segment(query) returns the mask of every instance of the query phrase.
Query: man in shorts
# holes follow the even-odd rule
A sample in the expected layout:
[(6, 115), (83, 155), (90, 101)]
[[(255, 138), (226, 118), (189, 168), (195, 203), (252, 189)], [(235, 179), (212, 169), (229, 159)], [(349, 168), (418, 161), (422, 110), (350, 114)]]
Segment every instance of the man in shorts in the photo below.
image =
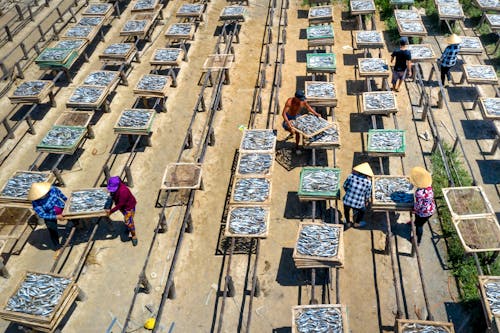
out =
[(398, 92), (402, 82), (403, 82), (407, 74), (410, 76), (412, 75), (411, 68), (411, 54), (408, 49), (408, 40), (405, 36), (400, 39), (400, 49), (394, 51), (391, 55), (391, 64), (395, 60), (392, 82), (392, 89), (397, 92)]

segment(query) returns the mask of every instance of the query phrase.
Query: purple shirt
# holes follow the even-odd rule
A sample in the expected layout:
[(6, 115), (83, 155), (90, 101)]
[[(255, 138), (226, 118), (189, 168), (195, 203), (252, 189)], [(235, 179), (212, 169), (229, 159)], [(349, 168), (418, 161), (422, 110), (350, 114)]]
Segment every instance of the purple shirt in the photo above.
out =
[(136, 200), (132, 193), (126, 185), (120, 182), (120, 184), (116, 192), (112, 193), (112, 197), (115, 205), (110, 211), (110, 214), (118, 210), (125, 212), (134, 210), (136, 205)]

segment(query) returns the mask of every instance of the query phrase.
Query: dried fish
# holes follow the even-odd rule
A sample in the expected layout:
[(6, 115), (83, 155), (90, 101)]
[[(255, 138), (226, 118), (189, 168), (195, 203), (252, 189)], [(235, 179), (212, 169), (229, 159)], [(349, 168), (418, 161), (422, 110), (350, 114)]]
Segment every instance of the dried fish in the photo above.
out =
[(154, 114), (151, 111), (138, 109), (130, 109), (124, 111), (121, 116), (117, 124), (118, 127), (145, 128), (148, 125), (150, 121)]
[(425, 29), (423, 25), (420, 21), (410, 21), (404, 20), (406, 21), (400, 20), (402, 21), (398, 21), (402, 31), (408, 33), (413, 33), (411, 32), (417, 33), (421, 33), (425, 32)]
[(333, 27), (330, 25), (315, 25), (317, 26), (312, 26), (307, 28), (307, 39), (328, 38), (334, 38), (334, 34)]
[(105, 88), (103, 87), (78, 86), (73, 93), (69, 100), (70, 103), (96, 103), (102, 96), (105, 92)]
[(157, 49), (154, 54), (154, 61), (168, 61), (173, 62), (171, 61), (176, 61), (179, 56), (180, 52), (181, 54), (181, 49), (179, 48), (168, 48), (166, 49)]
[(382, 43), (383, 41), (381, 32), (375, 31), (358, 31), (356, 34), (356, 42), (359, 43)]
[(58, 126), (54, 126), (45, 136), (42, 140), (40, 144), (41, 146), (60, 147), (71, 147), (75, 145), (85, 132), (85, 127)]
[(0, 196), (4, 197), (23, 198), (27, 199), (28, 193), (32, 184), (38, 182), (44, 182), (48, 180), (49, 176), (48, 174), (33, 173), (27, 172), (18, 172), (8, 180), (1, 193)]
[(126, 55), (131, 49), (133, 45), (134, 44), (126, 43), (115, 43), (117, 44), (112, 44), (107, 47), (103, 52), (103, 54), (108, 55)]
[(275, 145), (276, 141), (276, 137), (272, 130), (247, 130), (244, 134), (241, 145), (241, 150), (258, 150), (265, 151), (274, 150)]
[(295, 119), (291, 121), (293, 127), (307, 135), (311, 135), (319, 131), (324, 130), (332, 125), (326, 120), (320, 117), (310, 114), (306, 114)]
[(410, 51), (413, 60), (420, 59), (436, 58), (435, 57), (435, 55), (433, 51), (429, 46), (424, 45), (420, 45), (412, 44), (414, 45), (409, 45), (408, 48)]
[(36, 61), (39, 62), (47, 61), (54, 62), (60, 62), (65, 61), (72, 51), (71, 49), (45, 48), (37, 58)]
[(148, 20), (130, 20), (126, 22), (122, 30), (122, 32), (143, 32), (145, 29), (148, 23)]
[(188, 23), (182, 24), (184, 23), (179, 23), (175, 24), (172, 24), (168, 30), (167, 33), (169, 35), (189, 35), (191, 31), (192, 27), (192, 25)]
[(335, 69), (336, 67), (336, 63), (335, 56), (332, 54), (328, 54), (324, 53), (326, 54), (308, 54), (307, 61), (307, 66), (308, 68), (317, 69)]
[(74, 37), (85, 38), (87, 37), (94, 31), (95, 27), (91, 26), (86, 26), (76, 25), (76, 26), (69, 28), (66, 32), (64, 36), (69, 37)]
[(237, 207), (231, 211), (230, 216), (228, 221), (228, 225), (230, 232), (234, 234), (251, 235), (257, 235), (265, 233), (267, 229), (267, 216), (268, 218), (267, 210), (262, 207)]
[(84, 81), (83, 84), (89, 85), (102, 86), (107, 86), (114, 82), (114, 81), (118, 79), (119, 72), (109, 71), (95, 71), (88, 75)]
[(421, 18), (420, 14), (415, 10), (395, 10), (394, 12), (396, 20), (420, 20)]
[(395, 131), (373, 130), (369, 130), (369, 138), (368, 151), (397, 151), (402, 149), (404, 145), (404, 131)]
[(340, 238), (340, 228), (332, 225), (328, 225), (304, 225), (299, 235), (296, 246), (297, 252), (303, 255), (325, 257), (334, 257), (338, 255), (338, 249)]
[(9, 299), (5, 308), (6, 310), (44, 317), (50, 316), (60, 301), (62, 295), (71, 282), (71, 279), (53, 276), (48, 274), (27, 273), (26, 277), (15, 294)]
[(26, 81), (28, 82), (24, 82), (19, 86), (17, 87), (13, 94), (13, 96), (35, 96), (41, 93), (44, 88), (49, 84), (48, 82), (38, 81)]
[(110, 206), (111, 202), (111, 198), (108, 192), (104, 189), (86, 189), (88, 190), (83, 190), (72, 192), (69, 201), (69, 212), (74, 213), (83, 213), (90, 212), (101, 211)]
[(438, 11), (440, 16), (444, 16), (463, 17), (464, 13), (461, 6), (457, 6), (456, 4), (442, 4), (438, 6)]
[(319, 7), (312, 7), (309, 11), (309, 16), (310, 18), (317, 17), (331, 17), (332, 15), (332, 8), (329, 6), (323, 6)]
[(457, 0), (436, 0), (436, 4), (438, 5), (447, 4), (451, 4), (458, 5), (459, 3), (459, 1)]
[(441, 326), (431, 325), (416, 323), (406, 323), (408, 324), (404, 324), (402, 329), (402, 333), (449, 333), (449, 330)]
[(477, 37), (473, 37), (461, 36), (461, 39), (462, 41), (460, 45), (461, 49), (478, 49), (482, 51), (483, 47), (479, 38)]
[(350, 5), (351, 3), (351, 10), (354, 11), (375, 11), (375, 7), (373, 1), (357, 0), (351, 0)]
[(385, 60), (380, 58), (364, 58), (359, 60), (360, 68), (360, 72), (367, 73), (375, 73), (386, 72), (390, 69), (389, 68)]
[(265, 175), (269, 173), (273, 162), (273, 155), (266, 153), (242, 153), (240, 159), (238, 172), (241, 174), (260, 174)]
[(181, 14), (199, 14), (204, 11), (203, 10), (204, 6), (201, 4), (184, 4), (179, 8), (178, 13)]
[(266, 178), (240, 178), (235, 181), (233, 199), (236, 202), (264, 202), (269, 198), (270, 194), (270, 180)]
[(137, 85), (137, 89), (142, 90), (159, 91), (163, 91), (164, 88), (168, 81), (168, 77), (167, 76), (155, 75), (144, 75), (140, 80), (138, 84)]
[(332, 143), (334, 144), (339, 143), (340, 139), (340, 134), (336, 126), (329, 128), (322, 132), (308, 139), (310, 141), (308, 142), (321, 143)]
[(103, 15), (113, 6), (110, 4), (106, 4), (94, 3), (89, 5), (87, 9), (84, 13), (84, 14), (91, 15)]
[(496, 282), (486, 282), (488, 283), (484, 283), (484, 287), (486, 295), (486, 298), (489, 304), (490, 310), (494, 315), (500, 315), (500, 283)]
[(496, 73), (493, 67), (494, 66), (474, 65), (465, 65), (464, 67), (468, 74), (468, 77), (474, 79), (481, 79), (496, 80), (497, 78)]
[(395, 97), (394, 93), (390, 92), (376, 92), (372, 93), (364, 93), (365, 109), (370, 110), (392, 110), (396, 108), (395, 103)]
[(374, 197), (376, 201), (384, 202), (405, 203), (412, 203), (414, 199), (413, 192), (414, 188), (407, 178), (403, 177), (384, 177), (382, 178), (375, 178), (374, 183)]
[(157, 0), (138, 0), (134, 6), (132, 10), (133, 11), (143, 10), (150, 9), (154, 9), (154, 8), (156, 4)]
[(499, 8), (500, 6), (500, 1), (498, 0), (476, 0), (480, 7), (489, 8)]
[(78, 21), (77, 25), (82, 26), (97, 26), (101, 25), (104, 21), (104, 17), (98, 16), (93, 16), (95, 17), (89, 16), (84, 16)]
[(244, 15), (246, 11), (245, 7), (241, 6), (225, 6), (221, 15), (222, 17), (227, 16), (239, 16)]
[(313, 194), (319, 192), (337, 192), (339, 188), (340, 174), (338, 170), (323, 168), (308, 168), (302, 170), (301, 177), (300, 192)]
[(309, 98), (332, 98), (330, 99), (336, 98), (336, 93), (334, 84), (330, 82), (311, 82), (306, 85), (306, 96)]
[(410, 5), (414, 4), (414, 0), (390, 0), (390, 4), (395, 5), (393, 4), (402, 5)]
[(83, 46), (86, 42), (85, 40), (79, 39), (68, 39), (66, 40), (62, 40), (57, 43), (54, 47), (55, 48), (73, 50), (77, 50)]
[(485, 110), (487, 114), (496, 116), (500, 116), (500, 98), (486, 98), (482, 100)]
[(296, 316), (295, 323), (296, 324), (298, 333), (344, 333), (343, 327), (342, 314), (340, 308), (328, 307), (323, 308), (309, 308), (301, 309), (299, 314)]

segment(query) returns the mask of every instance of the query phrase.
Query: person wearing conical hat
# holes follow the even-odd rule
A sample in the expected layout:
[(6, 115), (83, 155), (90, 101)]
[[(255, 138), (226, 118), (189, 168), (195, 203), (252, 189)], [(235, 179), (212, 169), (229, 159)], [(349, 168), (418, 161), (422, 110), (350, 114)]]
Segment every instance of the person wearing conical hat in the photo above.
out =
[(354, 167), (352, 172), (345, 181), (343, 185), (345, 192), (343, 199), (344, 209), (344, 214), (346, 226), (351, 223), (349, 218), (351, 209), (352, 209), (355, 226), (364, 227), (367, 223), (363, 219), (365, 213), (366, 207), (369, 203), (371, 195), (372, 187), (371, 177), (373, 177), (373, 172), (369, 164), (365, 162)]
[(444, 87), (446, 76), (451, 82), (451, 76), (449, 73), (451, 68), (456, 64), (459, 51), (460, 51), (460, 44), (462, 41), (460, 37), (455, 34), (453, 34), (448, 37), (446, 41), (447, 41), (448, 45), (443, 52), (441, 57), (438, 61), (440, 66), (441, 76), (441, 82)]
[(435, 213), (436, 207), (434, 200), (434, 195), (432, 187), (432, 176), (425, 168), (419, 167), (414, 167), (410, 173), (410, 181), (416, 188), (414, 196), (415, 196), (414, 205), (415, 223), (417, 239), (417, 244), (420, 245), (423, 233), (423, 227), (430, 217)]
[(60, 248), (57, 220), (63, 220), (62, 214), (67, 198), (57, 187), (51, 185), (51, 183), (45, 182), (39, 182), (37, 183), (33, 183), (28, 193), (28, 199), (32, 202), (32, 206), (35, 212), (40, 218), (44, 219), (49, 235), (54, 247), (56, 258), (59, 254)]

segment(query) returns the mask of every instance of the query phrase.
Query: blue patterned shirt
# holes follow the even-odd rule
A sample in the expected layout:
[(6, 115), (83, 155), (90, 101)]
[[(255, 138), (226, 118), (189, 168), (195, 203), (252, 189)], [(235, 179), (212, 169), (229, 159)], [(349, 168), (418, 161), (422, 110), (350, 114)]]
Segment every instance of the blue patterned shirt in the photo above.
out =
[(32, 205), (34, 210), (39, 217), (48, 220), (56, 220), (56, 214), (54, 209), (57, 205), (57, 207), (64, 208), (67, 198), (56, 186), (52, 186), (47, 195), (40, 199), (32, 201)]
[(440, 59), (441, 65), (441, 66), (446, 67), (451, 67), (455, 65), (457, 61), (458, 52), (460, 51), (460, 44), (452, 44), (447, 46), (442, 55)]
[(348, 206), (359, 209), (365, 207), (365, 202), (370, 199), (372, 188), (372, 184), (370, 179), (366, 175), (352, 173), (348, 177), (344, 183), (343, 187), (346, 192), (343, 199), (343, 203)]

